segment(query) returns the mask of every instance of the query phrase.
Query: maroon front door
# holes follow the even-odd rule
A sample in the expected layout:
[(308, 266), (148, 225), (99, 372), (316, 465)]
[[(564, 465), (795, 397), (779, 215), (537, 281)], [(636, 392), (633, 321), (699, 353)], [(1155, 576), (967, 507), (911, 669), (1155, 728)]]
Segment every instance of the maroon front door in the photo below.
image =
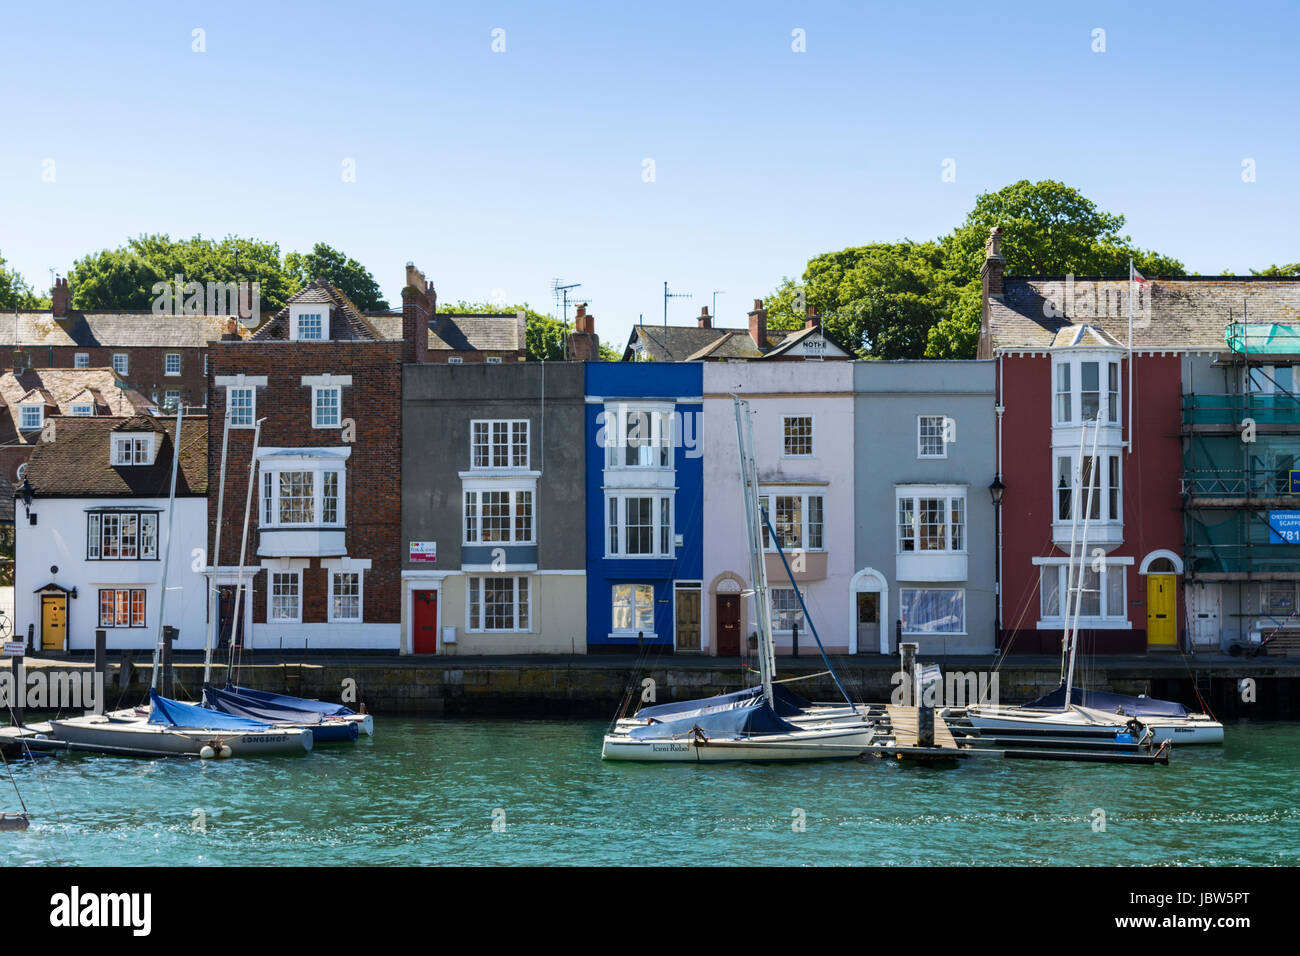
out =
[(437, 590), (418, 590), (413, 592), (413, 652), (417, 654), (432, 654), (437, 652)]
[(717, 599), (717, 656), (740, 656), (740, 596), (736, 594), (718, 594)]

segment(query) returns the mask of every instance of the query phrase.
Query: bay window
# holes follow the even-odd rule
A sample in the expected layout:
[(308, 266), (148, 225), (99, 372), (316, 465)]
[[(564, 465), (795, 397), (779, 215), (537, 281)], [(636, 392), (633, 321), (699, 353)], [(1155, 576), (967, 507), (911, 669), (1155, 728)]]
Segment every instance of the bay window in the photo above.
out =
[[(1118, 522), (1122, 520), (1122, 475), (1120, 454), (1092, 455), (1084, 455), (1081, 476), (1075, 473), (1076, 455), (1058, 454), (1056, 458), (1055, 493), (1057, 522), (1073, 522), (1076, 484), (1081, 483), (1079, 490), (1080, 519), (1086, 507), (1089, 520)], [(1087, 502), (1091, 494), (1091, 507)]]
[(674, 552), (673, 517), (673, 495), (633, 493), (608, 495), (606, 509), (608, 556), (672, 557)]
[(309, 470), (268, 468), (264, 463), (262, 474), (262, 528), (290, 527), (337, 526), (343, 524), (342, 509), (343, 474), (340, 470)]
[(965, 490), (958, 493), (899, 495), (896, 500), (897, 508), (898, 553), (929, 552), (965, 552)]
[[(1055, 358), (1054, 373), (1055, 421), (1059, 424), (1071, 424), (1076, 421), (1088, 423), (1100, 420), (1107, 423), (1117, 424), (1120, 419), (1120, 363), (1099, 358), (1083, 358), (1064, 354)], [(1103, 397), (1107, 410), (1102, 414)]]
[(529, 577), (469, 577), (468, 582), (469, 595), (467, 628), (471, 631), (527, 631), (529, 627)]
[(465, 544), (483, 544), (498, 543), (533, 544), (533, 493), (531, 489), (489, 488), (465, 489), (463, 511)]
[[(824, 549), (823, 494), (796, 492), (786, 494), (770, 492), (760, 495), (759, 503), (776, 532), (777, 538), (783, 550), (819, 551)], [(764, 550), (775, 551), (766, 521), (762, 528)]]
[(606, 467), (611, 469), (632, 468), (671, 468), (673, 464), (672, 452), (673, 436), (673, 412), (671, 408), (619, 405), (608, 407), (603, 414), (602, 430), (606, 449)]

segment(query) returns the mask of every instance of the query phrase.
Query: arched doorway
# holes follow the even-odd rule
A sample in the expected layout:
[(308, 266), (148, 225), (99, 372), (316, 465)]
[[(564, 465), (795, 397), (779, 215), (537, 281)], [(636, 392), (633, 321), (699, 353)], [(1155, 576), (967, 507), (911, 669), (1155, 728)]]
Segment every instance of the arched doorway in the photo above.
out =
[(713, 620), (713, 647), (715, 656), (728, 657), (739, 657), (741, 653), (741, 643), (743, 618), (742, 597), (744, 582), (742, 578), (733, 572), (723, 572), (714, 579), (709, 588), (714, 611)]
[(884, 574), (872, 568), (864, 568), (856, 573), (850, 581), (849, 592), (849, 653), (889, 653), (888, 601), (889, 587)]

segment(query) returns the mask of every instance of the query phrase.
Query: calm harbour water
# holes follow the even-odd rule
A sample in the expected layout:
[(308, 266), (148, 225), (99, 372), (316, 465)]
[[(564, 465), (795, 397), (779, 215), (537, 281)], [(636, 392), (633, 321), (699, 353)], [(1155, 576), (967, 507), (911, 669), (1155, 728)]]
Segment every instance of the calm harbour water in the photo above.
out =
[[(1106, 864), (1111, 865), (1271, 865), (1300, 863), (1296, 795), (1300, 790), (1300, 724), (1230, 724), (1224, 747), (1183, 747), (1168, 768), (981, 760), (944, 771), (875, 760), (783, 765), (645, 765), (604, 763), (598, 758), (604, 722), (584, 721), (379, 717), (375, 736), (352, 746), (325, 746), (304, 757), (217, 761), (135, 760), (84, 755), (10, 763), (34, 821), (30, 831), (0, 834), (0, 865), (289, 865), (464, 864), (710, 865), (759, 861), (800, 865)], [(0, 809), (17, 810), (17, 799), (6, 779)], [(1093, 809), (1106, 810), (1106, 832), (1092, 832)], [(804, 833), (791, 829), (796, 808), (807, 815)], [(504, 811), (504, 831), (492, 831), (495, 809)], [(206, 831), (196, 829), (195, 809), (202, 810)]]

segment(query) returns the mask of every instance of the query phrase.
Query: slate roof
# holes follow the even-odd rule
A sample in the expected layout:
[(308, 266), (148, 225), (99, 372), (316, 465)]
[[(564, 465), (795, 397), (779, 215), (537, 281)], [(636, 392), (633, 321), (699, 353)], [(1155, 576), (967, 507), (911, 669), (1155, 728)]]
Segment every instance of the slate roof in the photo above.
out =
[(435, 313), (430, 327), (428, 348), (434, 350), (501, 352), (517, 352), (526, 349), (525, 321), (515, 313), (490, 314), (484, 313), (448, 313)]
[(0, 473), (0, 524), (13, 524), (15, 517), (15, 491), (13, 483), (7, 475)]
[(147, 310), (107, 313), (70, 312), (66, 318), (56, 318), (49, 312), (0, 313), (0, 344), (35, 348), (47, 346), (125, 348), (138, 347), (181, 348), (202, 348), (219, 339), (229, 326), (229, 317), (156, 315)]
[(348, 298), (326, 279), (318, 278), (313, 280), (288, 299), (287, 305), (265, 323), (250, 337), (254, 340), (288, 340), (289, 334), (290, 306), (304, 304), (328, 304), (330, 317), (329, 340), (334, 341), (376, 341), (384, 338)]
[(84, 394), (88, 389), (97, 396), (95, 416), (129, 416), (152, 413), (157, 407), (136, 389), (118, 389), (112, 369), (29, 368), (16, 375), (11, 371), (0, 374), (0, 444), (30, 444), (39, 440), (40, 432), (20, 432), (17, 427), (18, 414), (17, 405), (34, 392), (42, 396), (46, 404), (45, 414), (71, 416), (71, 405), (74, 399), (84, 400)]
[[(119, 418), (69, 418), (59, 422), (54, 441), (37, 443), (30, 456), (25, 474), (39, 497), (137, 497), (166, 498), (169, 493), (176, 420), (138, 416), (128, 420)], [(207, 415), (198, 415), (184, 418), (176, 492), (178, 497), (204, 496), (207, 492)], [(111, 461), (111, 435), (120, 430), (148, 430), (162, 433), (153, 465), (146, 466), (112, 466)]]
[(382, 340), (403, 340), (403, 316), (400, 310), (380, 313), (365, 313), (364, 318)]
[(819, 333), (851, 357), (851, 353), (825, 335), (819, 327), (784, 330), (768, 329), (766, 336), (766, 350), (760, 350), (747, 329), (733, 329), (713, 327), (644, 325), (634, 326), (622, 359), (631, 360), (635, 345), (639, 343), (650, 360), (661, 362), (738, 359), (754, 360), (779, 357), (808, 337)]
[[(1240, 321), (1244, 312), (1248, 322), (1300, 324), (1300, 278), (1191, 276), (1151, 279), (1134, 300), (1133, 344), (1136, 349), (1166, 351), (1228, 351), (1224, 332), (1230, 321)], [(987, 327), (981, 334), (988, 339), (991, 351), (1047, 350), (1060, 343), (1061, 330), (1082, 324), (1094, 326), (1126, 346), (1128, 339), (1128, 279), (1073, 279), (1073, 302), (1066, 302), (1066, 282), (1062, 277), (1038, 278), (1007, 277), (1003, 299), (989, 297)]]

